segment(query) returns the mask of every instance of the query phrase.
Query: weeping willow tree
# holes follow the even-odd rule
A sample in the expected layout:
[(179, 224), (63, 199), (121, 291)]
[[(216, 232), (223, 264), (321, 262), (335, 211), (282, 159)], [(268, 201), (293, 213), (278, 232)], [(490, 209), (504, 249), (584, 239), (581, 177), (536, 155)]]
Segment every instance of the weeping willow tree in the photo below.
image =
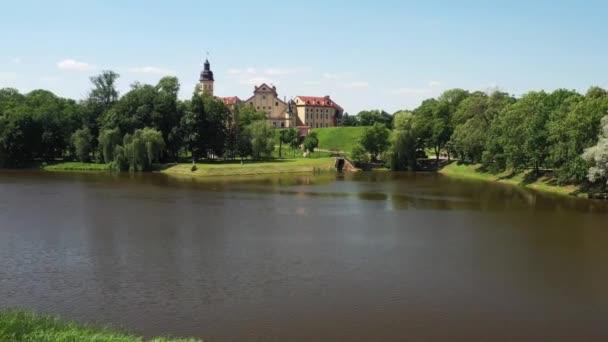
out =
[(165, 148), (165, 144), (161, 132), (151, 128), (137, 129), (133, 134), (126, 134), (123, 139), (123, 145), (115, 147), (114, 154), (114, 160), (111, 167), (116, 170), (147, 171), (151, 169), (153, 164), (160, 161), (163, 152)]
[(587, 149), (583, 155), (583, 158), (591, 165), (588, 171), (587, 177), (590, 182), (595, 183), (603, 182), (605, 186), (608, 182), (608, 116), (605, 116), (601, 121), (602, 128), (598, 138), (598, 144)]

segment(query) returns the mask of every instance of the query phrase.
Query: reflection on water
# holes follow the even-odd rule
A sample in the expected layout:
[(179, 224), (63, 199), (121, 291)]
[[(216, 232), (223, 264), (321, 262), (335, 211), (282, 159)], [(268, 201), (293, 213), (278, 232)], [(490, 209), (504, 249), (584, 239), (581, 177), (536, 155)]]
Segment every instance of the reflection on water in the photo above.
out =
[(75, 319), (124, 326), (141, 334), (201, 336), (213, 341), (249, 340), (288, 341), (517, 340), (607, 340), (608, 331), (602, 319), (608, 314), (608, 205), (604, 202), (547, 195), (514, 186), (448, 179), (440, 175), (405, 173), (329, 173), (205, 179), (175, 178), (159, 174), (99, 174), (21, 172), (0, 172), (0, 308), (17, 306), (59, 313)]

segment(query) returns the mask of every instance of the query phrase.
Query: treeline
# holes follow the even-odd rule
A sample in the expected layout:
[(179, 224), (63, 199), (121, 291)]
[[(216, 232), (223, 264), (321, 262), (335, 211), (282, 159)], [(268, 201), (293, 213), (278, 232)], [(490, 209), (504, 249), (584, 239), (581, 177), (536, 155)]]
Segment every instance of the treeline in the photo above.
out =
[[(378, 148), (382, 148), (382, 158), (395, 170), (416, 169), (421, 156), (431, 151), (436, 157), (455, 158), (464, 162), (481, 164), (486, 171), (493, 172), (511, 170), (515, 172), (530, 171), (537, 176), (551, 172), (559, 184), (579, 184), (588, 180), (606, 182), (608, 175), (608, 118), (602, 123), (602, 119), (608, 112), (608, 91), (593, 86), (584, 95), (570, 90), (560, 89), (549, 93), (542, 91), (528, 93), (518, 98), (503, 92), (470, 92), (459, 89), (448, 90), (436, 99), (425, 100), (420, 106), (412, 111), (401, 111), (394, 114), (390, 126), (384, 120), (382, 112), (375, 112), (376, 119), (366, 131), (360, 145), (355, 148), (354, 157), (365, 158), (361, 151), (367, 151), (373, 158), (379, 155)], [(381, 131), (393, 127), (390, 136)], [(364, 112), (363, 118), (370, 117), (369, 112)], [(359, 114), (356, 121), (361, 122)]]
[[(35, 160), (52, 161), (59, 159), (72, 159), (84, 162), (108, 163), (116, 170), (147, 170), (155, 162), (174, 162), (186, 156), (196, 159), (205, 158), (250, 158), (257, 159), (270, 157), (274, 150), (273, 131), (265, 121), (265, 114), (250, 107), (236, 107), (232, 113), (224, 103), (212, 97), (200, 95), (197, 87), (189, 101), (178, 100), (180, 85), (176, 77), (164, 77), (155, 85), (135, 83), (128, 92), (120, 97), (115, 87), (119, 75), (111, 71), (105, 71), (99, 75), (91, 78), (92, 88), (86, 99), (78, 101), (59, 97), (48, 91), (36, 90), (23, 95), (11, 88), (0, 89), (0, 166), (19, 167)], [(291, 132), (281, 140), (290, 146), (297, 145), (288, 139), (299, 139), (297, 133)]]

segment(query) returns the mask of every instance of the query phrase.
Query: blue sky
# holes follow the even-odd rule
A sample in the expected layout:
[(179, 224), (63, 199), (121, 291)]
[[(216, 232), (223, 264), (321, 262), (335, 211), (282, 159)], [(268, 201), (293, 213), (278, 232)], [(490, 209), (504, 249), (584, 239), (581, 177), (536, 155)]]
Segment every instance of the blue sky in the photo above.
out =
[(109, 68), (121, 74), (119, 89), (124, 93), (134, 81), (154, 83), (165, 74), (178, 76), (182, 85), (181, 98), (189, 97), (196, 83), (207, 51), (215, 74), (217, 96), (249, 97), (255, 83), (266, 82), (276, 84), (280, 97), (330, 95), (351, 114), (363, 109), (384, 109), (390, 111), (415, 108), (423, 99), (436, 96), (446, 89), (457, 87), (473, 90), (497, 88), (519, 95), (531, 90), (565, 88), (584, 91), (591, 85), (608, 86), (608, 25), (605, 21), (608, 5), (606, 1), (380, 1), (258, 1), (145, 1), (141, 0), (59, 1), (3, 0), (0, 9), (0, 87), (15, 87), (24, 92), (39, 88), (48, 89), (62, 96), (80, 99), (85, 97), (90, 89), (89, 77)]

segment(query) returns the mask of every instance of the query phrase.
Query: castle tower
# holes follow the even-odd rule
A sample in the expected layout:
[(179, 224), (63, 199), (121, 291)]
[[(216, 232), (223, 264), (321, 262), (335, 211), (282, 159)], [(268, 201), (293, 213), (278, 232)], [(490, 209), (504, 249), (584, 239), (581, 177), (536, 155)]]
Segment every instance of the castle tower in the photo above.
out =
[(200, 74), (199, 83), (200, 81), (200, 88), (202, 93), (207, 95), (214, 96), (214, 78), (213, 73), (210, 69), (210, 64), (207, 59), (204, 64), (204, 70)]

